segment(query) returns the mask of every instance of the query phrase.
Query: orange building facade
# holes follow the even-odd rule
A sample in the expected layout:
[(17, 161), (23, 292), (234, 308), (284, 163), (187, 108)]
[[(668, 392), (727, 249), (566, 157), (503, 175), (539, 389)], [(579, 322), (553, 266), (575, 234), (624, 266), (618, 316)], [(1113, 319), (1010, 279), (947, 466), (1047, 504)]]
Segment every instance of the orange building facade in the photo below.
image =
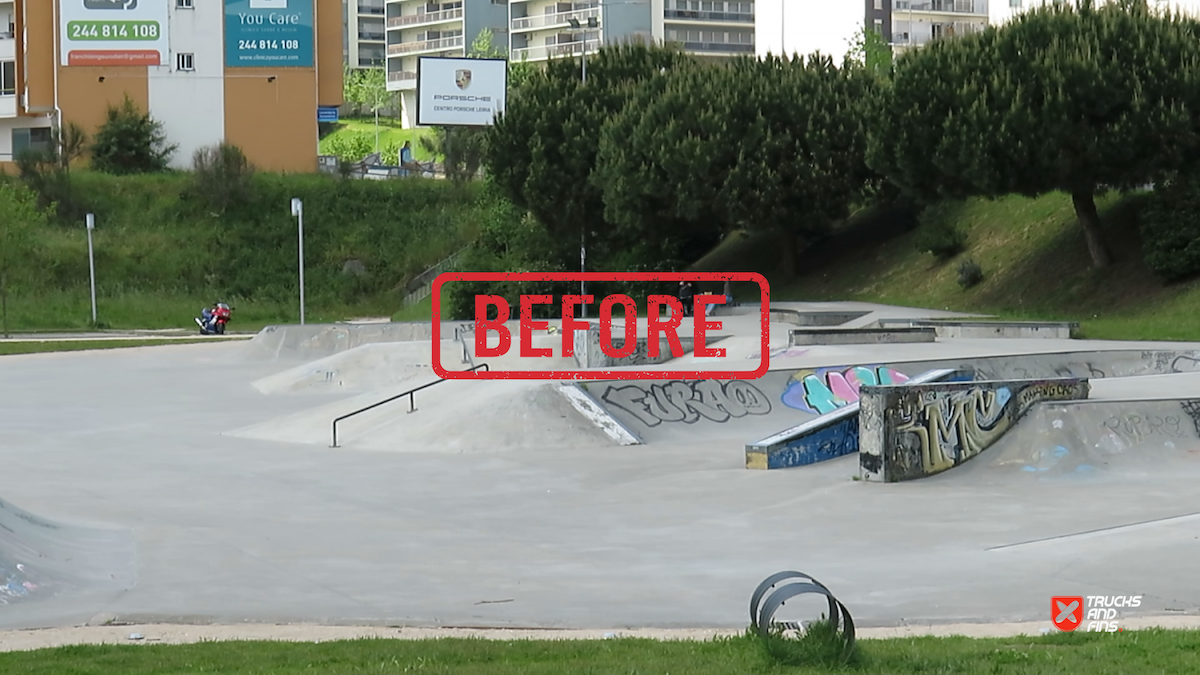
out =
[(162, 124), (169, 143), (178, 145), (171, 162), (176, 168), (190, 168), (194, 151), (224, 141), (240, 146), (254, 166), (266, 171), (317, 172), (318, 111), (342, 105), (343, 43), (343, 7), (339, 0), (0, 0), (0, 23), (8, 16), (8, 31), (0, 34), (0, 162), (10, 163), (22, 149), (49, 142), (51, 128), (74, 121), (92, 136), (105, 119), (107, 107), (121, 104), (126, 96)]

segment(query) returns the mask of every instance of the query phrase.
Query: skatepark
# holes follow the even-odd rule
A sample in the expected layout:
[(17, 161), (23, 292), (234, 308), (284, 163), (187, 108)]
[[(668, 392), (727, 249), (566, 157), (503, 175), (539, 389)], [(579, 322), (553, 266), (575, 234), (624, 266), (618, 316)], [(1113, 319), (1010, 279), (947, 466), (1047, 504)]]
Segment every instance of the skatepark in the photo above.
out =
[[(1144, 595), (1127, 617), (1196, 614), (1200, 601), (1190, 574), (1200, 543), (1200, 344), (1070, 340), (1059, 325), (987, 324), (946, 312), (851, 303), (772, 303), (768, 373), (743, 380), (444, 381), (339, 422), (337, 447), (331, 447), (332, 420), (436, 381), (430, 324), (274, 326), (246, 341), (0, 357), (0, 583), (0, 629), (105, 623), (257, 623), (552, 628), (744, 628), (747, 598), (761, 579), (780, 570), (804, 570), (831, 588), (863, 627), (1046, 620), (1051, 595)], [(893, 389), (1026, 382), (1070, 382), (1073, 394), (1031, 401), (973, 455), (937, 464), (926, 449), (926, 476), (896, 481), (875, 480), (860, 456), (857, 405)], [(755, 370), (762, 343), (757, 305), (712, 317), (722, 323), (710, 344), (727, 354), (613, 366), (612, 370)], [(470, 324), (446, 321), (435, 350), (447, 370), (576, 369), (573, 358), (478, 357)], [(855, 421), (853, 440), (809, 452), (798, 427), (849, 412)], [(783, 460), (750, 460), (756, 443), (778, 437)], [(535, 346), (562, 346), (560, 333), (535, 334)], [(1009, 409), (990, 389), (979, 400)]]

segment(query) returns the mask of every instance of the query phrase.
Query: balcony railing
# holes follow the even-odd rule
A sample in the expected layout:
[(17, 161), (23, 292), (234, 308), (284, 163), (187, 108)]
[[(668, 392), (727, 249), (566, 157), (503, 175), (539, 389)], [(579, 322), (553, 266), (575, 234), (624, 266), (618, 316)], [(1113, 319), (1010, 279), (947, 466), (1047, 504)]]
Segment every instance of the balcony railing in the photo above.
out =
[(745, 53), (752, 54), (756, 51), (754, 44), (736, 43), (710, 42), (690, 41), (673, 41), (673, 44), (680, 46), (686, 51), (691, 52), (714, 53)]
[(386, 40), (386, 35), (382, 33), (373, 33), (360, 31), (358, 34), (359, 40), (373, 41), (377, 41), (381, 42)]
[(755, 20), (754, 14), (705, 11), (695, 11), (666, 9), (664, 13), (664, 19), (671, 20), (702, 21), (733, 23), (748, 23), (753, 24)]
[(895, 0), (894, 9), (900, 11), (949, 13), (974, 14), (987, 15), (986, 5), (978, 4), (973, 0)]
[(406, 42), (397, 44), (389, 45), (387, 50), (389, 55), (407, 54), (422, 51), (433, 51), (449, 49), (464, 46), (464, 39), (462, 35), (457, 36), (413, 42)]
[(359, 15), (384, 15), (386, 10), (382, 3), (375, 4), (363, 3), (359, 3), (357, 6)]
[(582, 24), (586, 23), (589, 18), (597, 18), (601, 15), (599, 7), (583, 10), (577, 10), (516, 18), (512, 19), (511, 30), (518, 30), (542, 28), (566, 24), (573, 18), (577, 20)]
[(407, 27), (450, 20), (463, 17), (463, 8), (457, 8), (426, 13), (421, 13), (388, 18), (387, 24), (389, 28)]
[(388, 73), (388, 82), (398, 82), (413, 81), (417, 79), (417, 73), (414, 71), (397, 71)]
[(511, 61), (531, 60), (530, 61), (552, 58), (579, 55), (586, 51), (590, 53), (596, 51), (600, 44), (600, 40), (589, 40), (553, 45), (546, 45), (512, 49), (510, 56)]

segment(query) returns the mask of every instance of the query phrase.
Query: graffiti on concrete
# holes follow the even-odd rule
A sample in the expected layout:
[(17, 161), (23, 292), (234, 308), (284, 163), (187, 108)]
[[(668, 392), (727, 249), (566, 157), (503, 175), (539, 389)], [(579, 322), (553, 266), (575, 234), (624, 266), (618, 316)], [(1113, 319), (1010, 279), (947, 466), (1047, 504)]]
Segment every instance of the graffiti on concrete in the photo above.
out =
[(1192, 423), (1196, 434), (1200, 437), (1200, 399), (1180, 401), (1181, 408), (1184, 414), (1188, 416)]
[(26, 565), (22, 563), (14, 563), (10, 569), (0, 562), (0, 605), (6, 605), (19, 600), (27, 598), (42, 586), (33, 580)]
[(783, 447), (771, 451), (768, 460), (768, 469), (787, 468), (808, 465), (858, 452), (859, 446), (859, 421), (857, 417), (849, 417), (836, 424), (788, 443)]
[(1163, 436), (1171, 438), (1181, 438), (1185, 436), (1185, 430), (1182, 424), (1181, 417), (1172, 415), (1163, 416), (1152, 414), (1125, 413), (1111, 416), (1105, 420), (1104, 427), (1124, 439), (1135, 442), (1139, 442), (1143, 439), (1156, 436)]
[(679, 422), (690, 424), (703, 420), (720, 423), (750, 415), (767, 415), (771, 410), (770, 400), (762, 391), (748, 381), (736, 380), (726, 382), (714, 380), (672, 381), (650, 385), (612, 386), (601, 396), (605, 403), (627, 411), (648, 427), (655, 427), (665, 422)]
[[(1088, 381), (1080, 379), (1065, 379), (1056, 381), (1032, 381), (984, 382), (972, 385), (918, 385), (899, 388), (895, 391), (875, 390), (866, 409), (882, 406), (883, 410), (882, 429), (862, 445), (861, 465), (865, 471), (882, 474), (886, 481), (902, 480), (931, 475), (949, 469), (976, 456), (995, 442), (1015, 424), (1031, 406), (1040, 401), (1075, 400), (1086, 398), (1090, 389)], [(868, 460), (867, 454), (879, 455)], [(864, 442), (869, 439), (864, 428)]]
[(783, 404), (791, 408), (814, 414), (827, 414), (859, 400), (859, 391), (862, 386), (901, 384), (909, 381), (909, 377), (891, 368), (880, 366), (853, 366), (798, 371), (790, 378), (781, 397)]

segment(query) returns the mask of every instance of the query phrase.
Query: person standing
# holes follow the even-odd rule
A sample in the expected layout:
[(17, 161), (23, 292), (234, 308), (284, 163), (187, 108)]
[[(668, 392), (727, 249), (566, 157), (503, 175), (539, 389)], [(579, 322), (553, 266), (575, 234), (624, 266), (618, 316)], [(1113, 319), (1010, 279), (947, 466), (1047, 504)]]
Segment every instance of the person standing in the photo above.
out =
[(728, 307), (733, 307), (732, 286), (732, 282), (727, 278), (724, 282), (723, 293), (725, 297), (726, 305)]
[(693, 306), (694, 290), (690, 281), (681, 281), (678, 293), (678, 296), (682, 306), (683, 312), (683, 316), (691, 316)]

